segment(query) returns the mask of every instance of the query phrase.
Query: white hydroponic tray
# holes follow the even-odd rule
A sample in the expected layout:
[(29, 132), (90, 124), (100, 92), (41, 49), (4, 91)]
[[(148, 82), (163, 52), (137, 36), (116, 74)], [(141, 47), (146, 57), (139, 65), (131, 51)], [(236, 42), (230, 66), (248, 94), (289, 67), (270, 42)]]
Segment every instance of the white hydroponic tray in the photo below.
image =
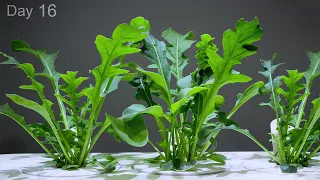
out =
[(182, 173), (173, 171), (159, 172), (158, 167), (144, 163), (142, 160), (148, 158), (156, 157), (157, 153), (123, 153), (113, 154), (113, 155), (122, 159), (117, 166), (116, 171), (108, 174), (102, 173), (100, 168), (96, 166), (90, 166), (81, 170), (71, 171), (66, 171), (54, 168), (54, 163), (43, 154), (4, 154), (0, 155), (0, 180), (11, 179), (49, 180), (53, 180), (57, 179), (62, 180), (78, 180), (87, 179), (91, 180), (104, 179), (128, 180), (151, 179), (163, 180), (174, 179), (203, 179), (226, 180), (230, 179), (259, 180), (316, 180), (320, 179), (320, 165), (319, 167), (320, 157), (318, 156), (316, 160), (311, 163), (313, 164), (310, 168), (298, 169), (298, 174), (282, 174), (277, 166), (268, 162), (269, 156), (263, 152), (219, 152), (228, 157), (227, 164), (223, 166), (217, 166), (209, 162), (204, 162), (202, 163), (192, 171)]

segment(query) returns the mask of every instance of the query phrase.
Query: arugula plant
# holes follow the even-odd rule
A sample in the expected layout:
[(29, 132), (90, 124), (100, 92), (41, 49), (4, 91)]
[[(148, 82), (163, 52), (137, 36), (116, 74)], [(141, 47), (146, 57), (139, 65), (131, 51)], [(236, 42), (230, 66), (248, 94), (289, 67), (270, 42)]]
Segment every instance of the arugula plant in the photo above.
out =
[[(277, 125), (277, 134), (270, 133), (272, 138), (271, 140), (276, 147), (276, 152), (273, 153), (269, 151), (256, 139), (252, 136), (248, 130), (242, 129), (238, 126), (234, 125), (228, 126), (224, 126), (223, 129), (231, 129), (239, 132), (253, 140), (255, 142), (272, 157), (272, 161), (279, 165), (282, 172), (285, 173), (297, 173), (297, 166), (304, 166), (305, 167), (309, 165), (309, 160), (316, 155), (320, 148), (320, 97), (311, 101), (313, 107), (307, 116), (305, 111), (307, 99), (310, 94), (313, 81), (316, 77), (320, 75), (320, 52), (316, 53), (308, 52), (308, 56), (311, 62), (309, 69), (305, 72), (299, 73), (298, 70), (288, 70), (286, 76), (280, 76), (274, 77), (274, 73), (275, 69), (284, 63), (274, 65), (274, 59), (278, 56), (275, 54), (271, 60), (260, 60), (265, 71), (258, 72), (267, 78), (267, 83), (260, 88), (259, 90), (261, 94), (270, 94), (270, 102), (259, 104), (262, 106), (268, 106), (272, 108), (275, 114)], [(305, 83), (302, 82), (304, 78)]]
[[(243, 94), (239, 94), (236, 104), (229, 114), (218, 110), (224, 103), (224, 97), (220, 95), (221, 88), (228, 84), (249, 82), (251, 78), (234, 70), (234, 66), (240, 64), (243, 59), (256, 53), (258, 49), (253, 43), (260, 40), (263, 32), (256, 17), (251, 23), (241, 19), (236, 23), (235, 30), (230, 29), (224, 32), (222, 40), (223, 56), (219, 56), (217, 46), (211, 41), (215, 40), (208, 34), (201, 35), (201, 39), (196, 45), (197, 51), (195, 56), (198, 62), (198, 68), (186, 77), (183, 72), (188, 63), (189, 59), (184, 53), (195, 43), (193, 31), (185, 34), (180, 34), (171, 28), (164, 31), (162, 36), (166, 42), (159, 40), (150, 34), (144, 39), (141, 54), (148, 59), (150, 63), (147, 70), (134, 63), (129, 63), (129, 67), (139, 74), (129, 82), (136, 90), (134, 95), (137, 100), (145, 101), (146, 105), (134, 104), (124, 110), (123, 114), (119, 119), (107, 114), (108, 118), (117, 134), (125, 141), (131, 145), (140, 147), (148, 143), (159, 153), (159, 157), (149, 161), (159, 163), (162, 170), (187, 170), (195, 166), (198, 160), (209, 159), (225, 164), (226, 157), (215, 153), (216, 142), (215, 138), (221, 129), (225, 126), (236, 125), (230, 118), (244, 103), (259, 93), (259, 89), (263, 86), (264, 82), (258, 82), (251, 85)], [(158, 126), (161, 137), (161, 142), (154, 143), (148, 139), (148, 133), (142, 114), (147, 114), (153, 116)], [(136, 131), (140, 132), (139, 136), (132, 136)], [(130, 129), (127, 125), (132, 125), (135, 127)], [(136, 125), (131, 123), (134, 118)], [(162, 105), (157, 103), (163, 101)]]
[(280, 166), (284, 172), (296, 172), (297, 170), (296, 165), (308, 166), (308, 161), (320, 150), (320, 123), (319, 119), (320, 115), (320, 98), (316, 98), (311, 102), (313, 106), (307, 117), (305, 108), (307, 100), (310, 94), (313, 81), (316, 77), (320, 75), (320, 52), (316, 53), (308, 52), (308, 56), (310, 60), (310, 68), (305, 72), (298, 73), (298, 70), (288, 70), (286, 76), (282, 76), (274, 77), (273, 73), (280, 64), (274, 64), (274, 59), (267, 61), (262, 61), (262, 64), (265, 69), (261, 74), (267, 78), (268, 82), (262, 90), (271, 93), (270, 102), (260, 104), (269, 106), (273, 109), (276, 115), (277, 125), (277, 130), (278, 134), (271, 134), (272, 140), (277, 147), (277, 152), (275, 152), (279, 159)]
[[(131, 54), (137, 53), (142, 50), (137, 47), (143, 39), (147, 37), (149, 27), (144, 26), (145, 19), (140, 16), (132, 20), (130, 24), (119, 24), (114, 30), (111, 39), (100, 35), (96, 37), (95, 43), (101, 57), (101, 63), (90, 72), (94, 77), (94, 85), (90, 85), (84, 88), (80, 88), (88, 78), (86, 77), (78, 77), (76, 71), (69, 71), (64, 74), (58, 72), (55, 68), (54, 64), (57, 58), (58, 52), (48, 53), (44, 50), (38, 50), (31, 48), (29, 44), (20, 40), (13, 40), (11, 45), (14, 52), (26, 52), (31, 54), (41, 61), (44, 69), (41, 73), (36, 72), (34, 66), (29, 63), (21, 63), (13, 57), (0, 53), (9, 60), (1, 63), (3, 65), (14, 65), (25, 72), (31, 84), (26, 85), (22, 85), (18, 88), (25, 90), (33, 91), (39, 95), (39, 101), (30, 100), (15, 94), (5, 94), (14, 103), (33, 111), (41, 115), (42, 123), (28, 124), (24, 117), (14, 112), (8, 104), (0, 106), (0, 113), (12, 119), (25, 129), (50, 157), (55, 160), (58, 168), (69, 169), (75, 169), (83, 167), (90, 163), (97, 163), (103, 167), (108, 172), (114, 170), (116, 161), (114, 158), (106, 157), (106, 161), (98, 162), (95, 157), (89, 157), (90, 152), (102, 133), (106, 131), (114, 135), (114, 131), (108, 120), (102, 121), (98, 121), (102, 107), (108, 94), (117, 89), (118, 83), (122, 80), (127, 80), (132, 78), (127, 68), (128, 64), (123, 62), (125, 56)], [(43, 77), (51, 82), (54, 91), (55, 101), (49, 100), (44, 92), (45, 86), (39, 82), (39, 77)], [(55, 103), (59, 108), (59, 113), (55, 113), (52, 107)], [(135, 119), (131, 119), (130, 123), (135, 124)], [(94, 129), (98, 129), (97, 133), (93, 133)], [(131, 132), (133, 136), (139, 132)]]

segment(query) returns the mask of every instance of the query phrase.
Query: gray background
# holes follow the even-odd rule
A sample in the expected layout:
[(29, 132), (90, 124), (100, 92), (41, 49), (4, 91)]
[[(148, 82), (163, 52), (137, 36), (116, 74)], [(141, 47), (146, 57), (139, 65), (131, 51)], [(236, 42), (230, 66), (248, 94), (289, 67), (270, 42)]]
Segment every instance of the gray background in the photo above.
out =
[[(237, 1), (225, 0), (221, 1), (205, 0), (198, 1), (194, 0), (175, 1), (161, 0), (156, 1), (144, 0), (135, 1), (131, 0), (104, 1), (100, 0), (90, 1), (80, 0), (76, 1), (38, 0), (29, 1), (1, 0), (0, 5), (0, 50), (12, 55), (10, 44), (11, 40), (18, 38), (27, 41), (33, 48), (46, 48), (49, 52), (56, 49), (61, 51), (56, 63), (57, 70), (64, 73), (68, 70), (80, 71), (80, 75), (91, 76), (87, 71), (99, 64), (100, 58), (94, 45), (95, 35), (101, 34), (109, 37), (117, 24), (129, 21), (136, 16), (140, 15), (150, 20), (154, 35), (160, 38), (162, 31), (170, 27), (181, 33), (193, 30), (198, 41), (200, 34), (209, 33), (216, 38), (215, 42), (220, 46), (221, 36), (226, 29), (233, 28), (238, 19), (243, 18), (250, 20), (257, 16), (264, 31), (263, 38), (257, 45), (259, 49), (257, 54), (244, 60), (242, 65), (237, 66), (237, 70), (252, 77), (256, 81), (265, 79), (258, 72), (261, 68), (259, 59), (270, 59), (275, 52), (279, 53), (278, 62), (286, 62), (286, 65), (278, 69), (277, 74), (285, 73), (285, 69), (298, 69), (303, 72), (307, 69), (309, 62), (306, 56), (306, 50), (315, 51), (320, 48), (319, 42), (320, 38), (320, 20), (319, 1), (301, 1), (285, 0), (251, 1), (247, 0)], [(269, 136), (269, 124), (274, 117), (273, 111), (266, 107), (258, 107), (259, 102), (269, 99), (266, 97), (256, 97), (244, 106), (234, 115), (234, 119), (239, 123), (241, 127), (249, 129), (252, 134), (270, 149)], [(31, 152), (43, 152), (40, 148), (26, 132), (13, 121), (0, 115), (0, 153)], [(5, 93), (16, 93), (30, 99), (37, 97), (34, 93), (19, 90), (17, 86), (30, 83), (21, 71), (8, 66), (0, 66), (0, 105), (10, 101), (5, 97)], [(133, 90), (129, 84), (122, 83), (117, 91), (113, 93), (108, 97), (103, 110), (115, 116), (119, 116), (124, 109), (133, 103), (137, 102), (132, 95)], [(218, 151), (231, 151), (260, 150), (260, 148), (247, 138), (235, 132), (229, 131), (222, 131), (218, 138)], [(116, 142), (111, 135), (104, 134), (96, 145), (93, 151), (104, 152), (143, 151), (154, 151), (149, 145), (142, 148), (134, 148), (122, 143)], [(229, 111), (234, 105), (237, 93), (241, 92), (253, 82), (245, 84), (228, 85), (220, 91), (226, 100), (223, 110)], [(34, 11), (31, 19), (15, 17), (6, 17), (6, 8), (8, 4), (24, 7), (33, 7)], [(57, 16), (53, 18), (41, 18), (40, 10), (37, 8), (44, 3), (49, 4), (53, 3), (57, 5)], [(26, 121), (32, 123), (39, 122), (39, 115), (14, 105), (10, 103), (16, 111), (25, 115)], [(155, 141), (159, 140), (155, 120), (146, 117), (146, 122), (149, 128), (151, 140)], [(33, 62), (36, 66), (36, 70), (41, 71), (41, 65), (32, 56), (16, 52), (15, 56), (22, 62)], [(196, 68), (196, 61), (194, 57), (195, 47), (188, 51), (190, 63), (185, 72), (186, 75)], [(128, 56), (126, 60), (136, 61), (141, 64), (146, 64), (150, 62), (139, 54), (135, 56)], [(319, 78), (314, 82), (312, 98), (317, 97), (319, 90)], [(52, 93), (50, 85), (47, 81), (43, 81), (46, 86), (45, 92), (50, 98)]]

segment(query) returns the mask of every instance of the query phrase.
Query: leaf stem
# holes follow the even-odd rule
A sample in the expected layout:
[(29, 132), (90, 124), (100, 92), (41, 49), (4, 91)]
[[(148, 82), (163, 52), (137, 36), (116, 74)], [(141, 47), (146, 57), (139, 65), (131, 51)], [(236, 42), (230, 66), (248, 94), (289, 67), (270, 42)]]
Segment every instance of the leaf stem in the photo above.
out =
[(310, 153), (308, 157), (311, 159), (320, 149), (320, 144), (314, 151)]
[[(293, 162), (295, 162), (299, 156), (307, 140), (312, 129), (314, 125), (317, 121), (318, 120), (320, 115), (317, 116), (318, 113), (315, 113), (315, 115), (309, 125), (307, 129), (307, 131), (305, 135), (302, 137), (304, 137), (302, 143), (301, 142), (300, 147), (295, 155), (293, 159)], [(319, 109), (316, 111), (320, 111), (320, 107)]]
[(23, 125), (19, 123), (17, 123), (21, 125), (20, 126), (24, 128), (25, 131), (29, 133), (29, 135), (33, 136), (32, 137), (42, 148), (51, 158), (55, 160), (57, 159), (55, 155), (39, 140), (34, 134), (33, 132)]
[(255, 138), (250, 134), (247, 134), (243, 132), (242, 131), (237, 129), (232, 129), (248, 137), (252, 140), (266, 152), (276, 161), (280, 164), (281, 164), (281, 160), (280, 160), (272, 153), (268, 150)]
[(152, 147), (156, 150), (163, 159), (167, 159), (165, 157), (160, 151), (150, 140), (149, 138), (148, 141)]
[[(87, 131), (85, 138), (85, 141), (82, 147), (82, 148), (79, 161), (78, 160), (78, 165), (81, 166), (81, 165), (86, 158), (86, 153), (88, 149), (90, 138), (92, 134), (93, 123), (98, 119), (98, 116), (101, 110), (101, 109), (106, 97), (101, 98), (100, 95), (100, 91), (102, 84), (99, 84), (95, 89), (95, 96), (98, 101), (98, 103), (97, 105), (93, 105), (89, 120), (89, 123)], [(109, 89), (114, 78), (115, 77), (110, 77), (112, 78), (109, 78), (108, 84), (105, 91), (107, 92)]]
[(99, 131), (94, 137), (87, 152), (86, 156), (88, 155), (94, 146), (97, 141), (101, 135), (111, 124), (111, 122), (106, 120), (102, 126)]

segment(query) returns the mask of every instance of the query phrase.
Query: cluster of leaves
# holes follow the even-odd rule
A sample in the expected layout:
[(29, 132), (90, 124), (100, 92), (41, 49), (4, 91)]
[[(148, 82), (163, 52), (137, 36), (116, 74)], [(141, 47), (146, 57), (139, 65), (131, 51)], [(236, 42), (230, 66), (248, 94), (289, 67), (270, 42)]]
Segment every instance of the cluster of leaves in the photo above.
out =
[[(0, 106), (0, 113), (12, 119), (27, 131), (36, 141), (57, 163), (57, 167), (65, 169), (74, 169), (82, 167), (90, 163), (97, 163), (102, 166), (107, 171), (112, 171), (116, 162), (114, 159), (107, 158), (104, 163), (89, 159), (88, 156), (94, 145), (102, 133), (106, 131), (113, 133), (111, 122), (107, 119), (101, 122), (98, 121), (101, 109), (105, 101), (106, 95), (117, 89), (118, 83), (122, 80), (127, 80), (132, 78), (127, 69), (128, 64), (122, 63), (125, 55), (137, 53), (141, 51), (138, 47), (140, 41), (147, 37), (148, 27), (142, 25), (145, 19), (140, 16), (132, 20), (130, 24), (121, 24), (117, 26), (112, 35), (112, 39), (99, 35), (96, 38), (95, 43), (101, 56), (101, 64), (94, 68), (91, 72), (94, 76), (95, 84), (82, 89), (79, 87), (89, 78), (83, 77), (77, 77), (77, 72), (69, 71), (65, 74), (59, 73), (55, 68), (54, 64), (58, 54), (57, 50), (49, 55), (45, 50), (36, 50), (31, 48), (29, 44), (20, 40), (16, 40), (12, 41), (12, 49), (16, 52), (22, 51), (30, 53), (40, 60), (44, 68), (42, 73), (35, 72), (34, 66), (29, 63), (20, 63), (13, 57), (0, 53), (9, 60), (1, 63), (3, 65), (14, 65), (25, 72), (31, 83), (32, 84), (20, 86), (20, 89), (29, 90), (36, 92), (40, 98), (40, 103), (25, 98), (15, 94), (5, 94), (9, 99), (16, 104), (32, 110), (41, 115), (42, 122), (35, 124), (27, 124), (24, 118), (13, 111), (8, 104)], [(44, 77), (50, 80), (59, 109), (59, 113), (54, 112), (52, 106), (54, 102), (50, 100), (45, 96), (44, 89), (44, 85), (39, 82), (39, 77)], [(100, 130), (94, 135), (93, 130), (97, 128)]]
[[(277, 133), (271, 134), (273, 142), (277, 148), (277, 152), (274, 152), (277, 157), (274, 160), (281, 165), (283, 172), (296, 172), (297, 170), (296, 165), (308, 166), (308, 161), (320, 150), (320, 98), (317, 98), (312, 101), (313, 107), (310, 111), (308, 116), (306, 115), (305, 108), (308, 96), (310, 95), (311, 88), (314, 78), (320, 75), (320, 52), (316, 53), (308, 52), (308, 56), (311, 62), (309, 69), (305, 72), (299, 73), (298, 70), (287, 70), (288, 76), (282, 76), (274, 77), (273, 73), (280, 64), (274, 64), (275, 55), (272, 60), (265, 61), (261, 60), (264, 70), (261, 74), (267, 78), (268, 82), (261, 90), (265, 93), (271, 93), (270, 102), (260, 104), (263, 106), (270, 106), (274, 111), (276, 115), (277, 127)], [(304, 78), (305, 83), (302, 82)], [(291, 168), (285, 168), (289, 166)]]
[[(151, 162), (158, 162), (162, 170), (187, 170), (195, 166), (198, 160), (210, 159), (224, 164), (226, 159), (223, 155), (215, 154), (214, 150), (217, 144), (215, 138), (221, 129), (225, 128), (236, 129), (243, 133), (247, 132), (238, 127), (234, 121), (230, 120), (233, 114), (247, 101), (259, 93), (259, 89), (264, 86), (264, 82), (258, 82), (251, 85), (243, 94), (239, 94), (237, 102), (229, 114), (218, 110), (224, 103), (224, 98), (219, 93), (221, 88), (228, 84), (249, 82), (251, 78), (234, 70), (234, 66), (240, 64), (243, 59), (256, 53), (258, 48), (252, 44), (261, 39), (263, 32), (259, 25), (258, 18), (250, 22), (240, 19), (237, 23), (234, 30), (230, 29), (224, 32), (222, 40), (223, 56), (219, 56), (217, 46), (212, 42), (214, 38), (207, 34), (201, 35), (201, 40), (196, 44), (197, 50), (195, 57), (198, 61), (198, 69), (185, 77), (183, 72), (188, 63), (189, 58), (184, 53), (195, 43), (193, 31), (182, 35), (170, 28), (161, 33), (166, 43), (154, 37), (151, 33), (144, 39), (141, 54), (151, 61), (147, 71), (134, 63), (129, 63), (129, 67), (138, 74), (130, 83), (136, 90), (133, 94), (137, 100), (145, 101), (146, 105), (134, 104), (126, 109), (121, 117), (117, 118), (107, 115), (117, 134), (129, 144), (140, 147), (149, 142), (160, 155)], [(158, 126), (161, 137), (161, 142), (154, 143), (148, 139), (148, 133), (142, 114), (148, 114), (154, 117)], [(165, 102), (164, 106), (158, 105), (159, 100)], [(145, 27), (150, 27), (149, 22), (145, 22)], [(173, 77), (176, 83), (172, 84)]]

